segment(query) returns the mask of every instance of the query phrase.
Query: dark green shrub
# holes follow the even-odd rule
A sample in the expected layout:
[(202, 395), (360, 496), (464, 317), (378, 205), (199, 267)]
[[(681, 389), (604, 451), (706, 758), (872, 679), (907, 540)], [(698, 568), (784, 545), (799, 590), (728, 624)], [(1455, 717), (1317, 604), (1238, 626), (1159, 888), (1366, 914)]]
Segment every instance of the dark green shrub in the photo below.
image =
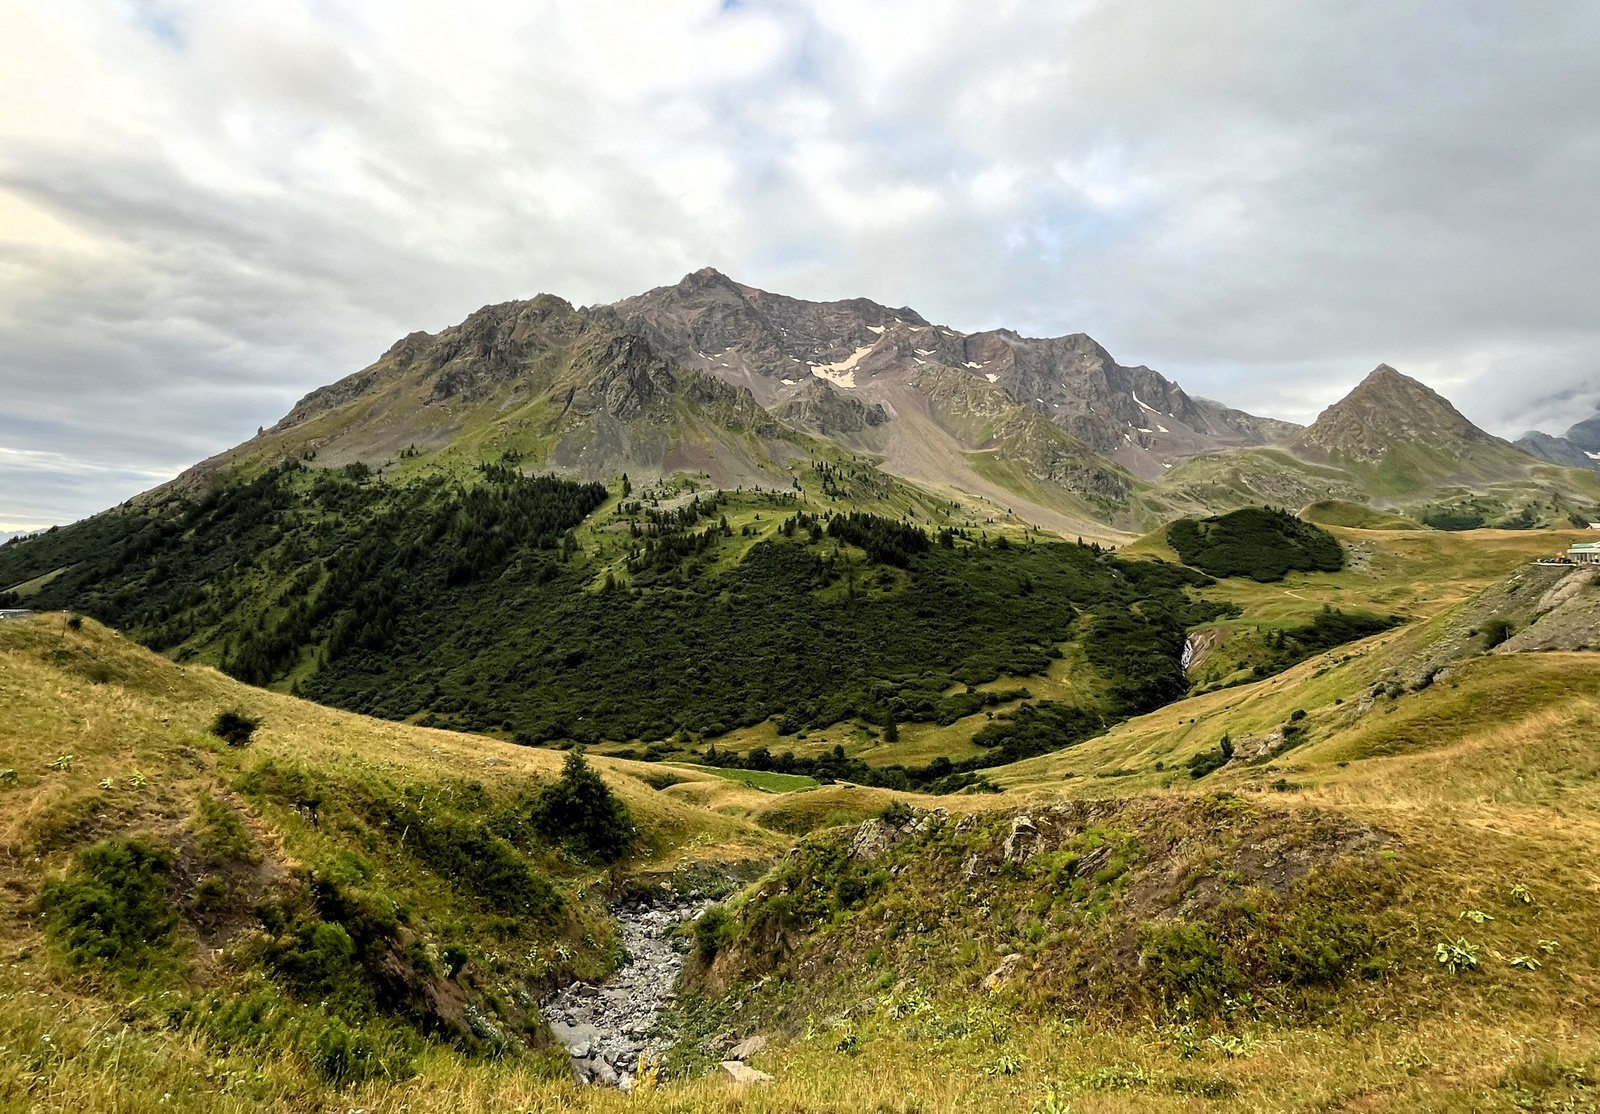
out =
[(499, 911), (537, 918), (550, 918), (562, 907), (562, 898), (546, 877), (534, 869), (511, 843), (490, 831), (483, 823), (457, 818), (428, 818), (415, 808), (401, 809), (390, 823), (391, 830), (402, 825), (409, 835), (404, 846), (449, 882), (478, 895)]
[(1479, 630), (1486, 649), (1491, 649), (1507, 641), (1514, 632), (1514, 625), (1508, 620), (1502, 617), (1495, 617), (1485, 622)]
[(287, 939), (280, 941), (270, 958), (272, 965), (303, 1001), (328, 1003), (357, 1016), (369, 1016), (375, 1006), (373, 994), (359, 960), (356, 943), (343, 925), (324, 921), (298, 923)]
[(124, 969), (148, 959), (152, 952), (167, 945), (176, 922), (165, 894), (166, 876), (172, 865), (171, 853), (138, 839), (104, 841), (79, 853), (72, 870), (63, 878), (46, 882), (39, 900), (47, 934), (63, 948), (73, 963), (80, 966), (95, 964)]
[(176, 1028), (198, 1031), (222, 1050), (258, 1048), (276, 1044), (292, 1014), (285, 998), (277, 991), (262, 988), (241, 995), (219, 992), (185, 999), (167, 1010), (168, 1021)]
[(576, 747), (566, 756), (561, 777), (541, 793), (534, 807), (532, 818), (535, 827), (546, 836), (559, 842), (582, 857), (604, 862), (616, 861), (629, 852), (635, 840), (635, 830), (626, 806), (611, 791), (600, 776), (585, 760), (582, 747)]
[(1486, 520), (1483, 515), (1475, 512), (1457, 509), (1433, 511), (1423, 514), (1420, 519), (1423, 524), (1434, 529), (1444, 531), (1462, 531), (1478, 529), (1484, 526)]
[(1167, 988), (1186, 998), (1192, 1005), (1213, 1012), (1246, 988), (1247, 982), (1234, 959), (1213, 939), (1211, 927), (1204, 922), (1147, 926), (1143, 934), (1143, 958)]
[(913, 809), (903, 801), (894, 801), (885, 807), (880, 813), (880, 819), (892, 827), (902, 828), (913, 819)]
[(972, 741), (977, 746), (995, 749), (1002, 762), (1010, 762), (1070, 747), (1101, 732), (1105, 728), (1102, 718), (1077, 706), (1053, 701), (1041, 701), (1037, 704), (1023, 703), (1011, 715), (993, 720), (974, 734)]
[(358, 855), (348, 851), (339, 851), (319, 861), (310, 876), (309, 890), (318, 912), (325, 920), (337, 923), (347, 930), (364, 956), (376, 956), (399, 931), (399, 921), (392, 902), (384, 895), (366, 888), (373, 877), (373, 867)]
[(243, 780), (240, 787), (245, 793), (308, 811), (314, 822), (325, 797), (323, 786), (318, 779), (300, 764), (268, 758), (256, 766)]
[(1188, 770), (1192, 778), (1198, 779), (1208, 775), (1226, 764), (1234, 755), (1234, 748), (1230, 736), (1225, 734), (1219, 742), (1218, 747), (1214, 750), (1201, 751), (1190, 757), (1186, 764)]
[(1283, 925), (1277, 938), (1268, 946), (1266, 970), (1274, 978), (1293, 985), (1334, 985), (1372, 958), (1376, 951), (1376, 939), (1368, 922), (1361, 917), (1320, 908), (1301, 909)]
[(718, 905), (709, 908), (695, 921), (694, 936), (697, 953), (702, 962), (708, 964), (712, 962), (720, 950), (733, 942), (737, 935), (737, 922), (725, 907)]
[(1344, 566), (1344, 552), (1333, 534), (1284, 511), (1268, 507), (1248, 507), (1202, 520), (1183, 519), (1173, 523), (1167, 530), (1167, 540), (1184, 562), (1217, 577), (1246, 576), (1261, 582), (1278, 581), (1290, 571), (1340, 571)]
[(440, 950), (440, 957), (448, 977), (453, 977), (466, 967), (469, 960), (469, 954), (465, 948), (457, 944), (449, 944)]
[(219, 712), (210, 727), (211, 733), (233, 746), (240, 747), (247, 745), (260, 724), (259, 720), (251, 718), (239, 711), (230, 709)]
[(376, 1079), (399, 1080), (411, 1077), (416, 1071), (414, 1056), (415, 1038), (396, 1028), (369, 1026), (351, 1026), (335, 1015), (317, 1014), (306, 1018), (301, 1032), (300, 1049), (320, 1077), (337, 1086), (348, 1086)]

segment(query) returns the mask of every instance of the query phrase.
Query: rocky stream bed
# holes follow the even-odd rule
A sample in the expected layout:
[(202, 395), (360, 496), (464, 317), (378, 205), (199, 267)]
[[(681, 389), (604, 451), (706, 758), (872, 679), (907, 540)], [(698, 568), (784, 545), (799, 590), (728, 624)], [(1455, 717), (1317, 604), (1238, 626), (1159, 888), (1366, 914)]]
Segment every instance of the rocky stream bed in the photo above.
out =
[(658, 1063), (668, 1041), (650, 1036), (650, 1030), (674, 994), (674, 987), (685, 957), (675, 946), (670, 934), (675, 926), (698, 917), (712, 902), (704, 899), (637, 898), (624, 901), (613, 908), (630, 961), (602, 985), (575, 983), (563, 989), (542, 1007), (553, 1036), (568, 1054), (580, 1081), (631, 1089), (642, 1057)]

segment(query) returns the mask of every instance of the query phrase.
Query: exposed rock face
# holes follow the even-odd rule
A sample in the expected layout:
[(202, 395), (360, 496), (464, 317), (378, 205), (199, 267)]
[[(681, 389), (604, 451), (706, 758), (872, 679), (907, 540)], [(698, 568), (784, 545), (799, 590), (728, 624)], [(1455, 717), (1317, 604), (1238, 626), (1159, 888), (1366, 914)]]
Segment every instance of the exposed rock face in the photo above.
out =
[(1588, 469), (1600, 471), (1600, 463), (1566, 437), (1556, 437), (1534, 430), (1524, 434), (1514, 442), (1517, 447), (1541, 459), (1567, 467)]
[(767, 379), (788, 377), (798, 382), (811, 377), (811, 366), (845, 361), (858, 349), (876, 344), (888, 326), (897, 323), (925, 327), (929, 324), (910, 308), (891, 309), (862, 298), (831, 302), (810, 302), (747, 287), (708, 267), (688, 275), (675, 286), (657, 288), (615, 304), (612, 308), (625, 320), (638, 321), (659, 349), (684, 366), (701, 366), (735, 382), (750, 374)]
[(918, 369), (911, 379), (912, 385), (924, 393), (934, 414), (969, 448), (994, 451), (1000, 460), (1019, 465), (1031, 478), (1058, 485), (1091, 498), (1119, 502), (1126, 499), (1134, 487), (1131, 476), (1031, 408), (1017, 406), (1001, 388), (956, 369), (940, 367)]
[(743, 1061), (764, 1051), (768, 1042), (766, 1036), (754, 1035), (735, 1045), (728, 1053), (729, 1060)]
[(272, 430), (276, 432), (293, 428), (403, 378), (413, 375), (429, 383), (428, 403), (436, 404), (459, 398), (466, 401), (479, 400), (526, 371), (530, 361), (549, 349), (573, 346), (595, 331), (595, 324), (561, 298), (542, 294), (534, 299), (484, 306), (460, 323), (433, 335), (417, 331), (396, 342), (374, 365), (305, 396)]
[(848, 390), (906, 382), (921, 368), (951, 368), (996, 387), (1013, 403), (1033, 410), (1090, 451), (1106, 455), (1137, 475), (1152, 479), (1177, 459), (1220, 447), (1274, 443), (1293, 437), (1299, 426), (1253, 416), (1188, 394), (1149, 367), (1123, 367), (1087, 334), (1035, 340), (1005, 329), (969, 334), (930, 323), (910, 308), (891, 309), (866, 299), (813, 303), (747, 287), (707, 267), (678, 282), (614, 304), (612, 309), (672, 359), (750, 388), (760, 404), (771, 407), (799, 394), (813, 379), (825, 379)]
[(1584, 453), (1600, 453), (1600, 415), (1576, 423), (1568, 429), (1563, 438)]
[(879, 819), (870, 819), (862, 823), (853, 840), (849, 853), (851, 859), (863, 862), (873, 862), (880, 858), (904, 838), (902, 831)]
[(1011, 830), (1002, 845), (1002, 857), (1004, 862), (1020, 864), (1026, 863), (1038, 849), (1042, 841), (1041, 834), (1030, 816), (1020, 815), (1013, 820)]
[(801, 386), (799, 392), (774, 408), (773, 416), (793, 426), (828, 436), (860, 432), (870, 427), (881, 426), (890, 419), (881, 402), (867, 406), (860, 399), (841, 393), (825, 381), (814, 378)]
[(991, 993), (996, 992), (1012, 975), (1023, 961), (1024, 957), (1019, 953), (1010, 953), (1002, 958), (998, 966), (985, 977), (982, 984), (984, 989)]

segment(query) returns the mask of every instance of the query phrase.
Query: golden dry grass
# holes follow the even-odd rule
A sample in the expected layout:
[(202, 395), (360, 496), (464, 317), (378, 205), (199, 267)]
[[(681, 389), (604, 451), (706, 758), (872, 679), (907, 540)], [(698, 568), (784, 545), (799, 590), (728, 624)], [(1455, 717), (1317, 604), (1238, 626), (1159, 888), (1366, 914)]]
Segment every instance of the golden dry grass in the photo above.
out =
[[(18, 770), (16, 785), (0, 793), (0, 1110), (167, 1112), (264, 1110), (434, 1113), (465, 1111), (877, 1112), (1070, 1111), (1491, 1111), (1592, 1109), (1600, 1063), (1600, 874), (1591, 852), (1600, 840), (1600, 673), (1589, 654), (1497, 656), (1467, 662), (1453, 680), (1356, 714), (1359, 695), (1424, 634), (1418, 627), (1392, 632), (1257, 683), (1179, 702), (1078, 747), (1004, 770), (1002, 797), (915, 798), (919, 805), (981, 810), (1070, 795), (1187, 794), (1233, 789), (1275, 806), (1332, 810), (1393, 833), (1417, 880), (1403, 898), (1411, 928), (1406, 961), (1425, 968), (1391, 992), (1354, 997), (1332, 1024), (1289, 1028), (1247, 1020), (1226, 1031), (1164, 1020), (1091, 1027), (1031, 1002), (970, 998), (936, 987), (943, 1009), (990, 1009), (1006, 1021), (1004, 1040), (914, 1036), (880, 1009), (841, 1028), (782, 1033), (755, 1064), (778, 1077), (772, 1085), (742, 1089), (715, 1073), (635, 1097), (573, 1087), (541, 1060), (475, 1061), (436, 1045), (423, 1054), (416, 1079), (332, 1091), (298, 1061), (224, 1052), (162, 1027), (130, 1023), (123, 1003), (66, 979), (47, 963), (26, 906), (31, 882), (61, 856), (28, 863), (38, 832), (114, 809), (125, 825), (183, 823), (189, 789), (224, 760), (205, 728), (220, 707), (239, 707), (265, 721), (249, 752), (402, 781), (456, 778), (509, 786), (554, 775), (561, 754), (364, 718), (239, 685), (209, 669), (175, 666), (87, 623), (77, 634), (38, 619), (0, 626), (0, 767)], [(790, 847), (793, 833), (853, 822), (906, 795), (838, 786), (774, 795), (689, 768), (597, 759), (608, 780), (659, 836), (637, 870), (658, 870), (698, 859), (774, 858)], [(1224, 769), (1199, 782), (1172, 768), (1228, 731), (1239, 739), (1279, 725), (1297, 708), (1306, 709), (1310, 741), (1267, 766)], [(1496, 537), (1462, 574), (1466, 585), (1423, 585), (1433, 562), (1461, 556), (1462, 535), (1424, 535), (1424, 550), (1394, 557), (1415, 563), (1409, 583), (1443, 607), (1540, 539)], [(1482, 971), (1454, 978), (1427, 970), (1433, 941), (1452, 932), (1470, 936), (1485, 956)], [(681, 782), (658, 791), (646, 781), (670, 769)], [(1519, 953), (1542, 958), (1537, 972), (1509, 966)], [(1460, 920), (1467, 909), (1491, 914), (1484, 925)], [(69, 771), (48, 768), (62, 753), (76, 756)], [(1511, 897), (1511, 885), (1526, 886), (1530, 903)]]

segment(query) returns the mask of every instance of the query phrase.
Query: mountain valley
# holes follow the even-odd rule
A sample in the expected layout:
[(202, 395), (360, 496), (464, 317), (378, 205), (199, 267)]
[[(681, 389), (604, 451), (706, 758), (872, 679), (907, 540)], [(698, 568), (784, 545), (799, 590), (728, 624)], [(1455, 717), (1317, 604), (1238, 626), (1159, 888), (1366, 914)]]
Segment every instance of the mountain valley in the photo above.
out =
[(1585, 1110), (1600, 1102), (1600, 920), (1594, 911), (1600, 587), (1584, 556), (1600, 495), (1579, 425), (1558, 445), (1494, 438), (1425, 386), (1384, 365), (1305, 428), (1193, 397), (1151, 368), (1122, 366), (1090, 338), (961, 332), (864, 299), (819, 304), (759, 291), (709, 269), (610, 306), (575, 307), (554, 295), (484, 307), (454, 328), (404, 337), (368, 368), (311, 393), (260, 435), (105, 513), (0, 547), (0, 667), (0, 1110), (834, 1111)]

